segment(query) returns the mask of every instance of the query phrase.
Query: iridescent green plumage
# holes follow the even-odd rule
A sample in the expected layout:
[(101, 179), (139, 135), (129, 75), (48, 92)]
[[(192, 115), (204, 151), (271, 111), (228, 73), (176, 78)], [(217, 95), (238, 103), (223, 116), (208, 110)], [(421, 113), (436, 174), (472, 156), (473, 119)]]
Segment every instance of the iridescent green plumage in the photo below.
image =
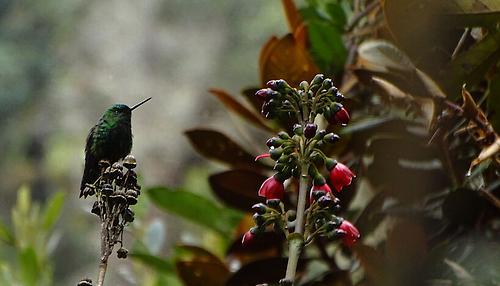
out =
[(123, 158), (130, 153), (132, 146), (131, 117), (132, 110), (136, 108), (150, 99), (149, 98), (131, 108), (123, 104), (116, 104), (110, 107), (102, 116), (94, 127), (92, 127), (87, 138), (85, 152), (85, 166), (80, 187), (80, 197), (84, 196), (84, 191), (87, 184), (94, 184), (101, 174), (98, 165), (100, 160), (107, 160), (113, 163)]

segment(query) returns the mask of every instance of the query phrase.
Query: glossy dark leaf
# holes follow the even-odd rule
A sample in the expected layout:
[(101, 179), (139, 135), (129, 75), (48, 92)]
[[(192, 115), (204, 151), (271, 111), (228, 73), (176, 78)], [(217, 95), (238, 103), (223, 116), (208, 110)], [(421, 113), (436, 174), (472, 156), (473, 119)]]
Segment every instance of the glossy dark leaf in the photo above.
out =
[(234, 228), (241, 219), (242, 215), (229, 208), (220, 206), (211, 200), (200, 196), (196, 194), (181, 190), (175, 190), (164, 187), (156, 187), (146, 190), (146, 193), (155, 205), (168, 212), (175, 214), (191, 221), (210, 228), (224, 235), (228, 236), (233, 232)]
[(176, 264), (177, 273), (186, 286), (198, 286), (202, 285), (207, 286), (219, 286), (224, 285), (224, 282), (229, 274), (229, 270), (225, 267), (219, 264), (209, 260), (195, 260), (191, 261), (177, 261)]
[(500, 1), (492, 0), (494, 1), (488, 0), (451, 0), (449, 1), (442, 1), (449, 5), (448, 6), (444, 15), (446, 22), (465, 27), (480, 27), (493, 26), (500, 21)]
[(231, 206), (247, 212), (250, 211), (251, 206), (258, 202), (262, 202), (264, 200), (259, 197), (257, 193), (263, 181), (267, 179), (267, 177), (256, 172), (245, 170), (231, 170), (219, 173), (209, 176), (209, 182), (213, 191), (222, 201)]
[(436, 82), (428, 75), (417, 68), (406, 54), (393, 44), (386, 41), (378, 40), (367, 40), (362, 43), (358, 49), (359, 55), (358, 65), (361, 69), (354, 70), (357, 77), (366, 84), (370, 81), (372, 77), (378, 77), (385, 80), (394, 85), (401, 90), (417, 97), (442, 98), (446, 96)]
[(484, 39), (483, 39), (464, 52), (460, 53), (446, 68), (443, 72), (443, 81), (448, 92), (456, 98), (458, 98), (463, 84), (467, 84), (468, 86), (472, 86), (480, 81), (485, 75), (488, 70), (500, 60), (500, 30), (491, 31)]
[(427, 73), (433, 76), (437, 76), (439, 69), (449, 62), (449, 54), (442, 51), (452, 51), (461, 36), (461, 31), (453, 30), (447, 22), (441, 17), (444, 13), (443, 1), (398, 0), (387, 0), (383, 2), (383, 9), (387, 25), (398, 46), (411, 58), (415, 65)]
[(354, 248), (354, 252), (369, 279), (373, 282), (373, 285), (388, 285), (384, 282), (386, 282), (389, 274), (386, 269), (386, 260), (382, 253), (381, 253), (373, 247), (361, 244), (356, 244)]
[(381, 211), (386, 198), (385, 194), (382, 192), (380, 192), (375, 195), (362, 211), (355, 223), (356, 226), (360, 232), (365, 236), (369, 235), (371, 231), (375, 229), (383, 219), (385, 216)]
[(208, 91), (219, 99), (224, 105), (228, 109), (238, 114), (246, 120), (251, 123), (258, 127), (267, 131), (272, 131), (272, 129), (266, 125), (263, 120), (261, 116), (251, 111), (246, 107), (236, 100), (233, 97), (223, 90), (213, 88)]
[(246, 151), (234, 141), (225, 135), (217, 131), (208, 129), (193, 129), (185, 132), (186, 135), (195, 149), (204, 156), (208, 158), (217, 160), (237, 167), (246, 168), (250, 168), (261, 167), (261, 165), (255, 162), (254, 157)]
[(425, 284), (424, 279), (425, 264), (427, 253), (427, 237), (423, 227), (414, 221), (405, 220), (397, 222), (388, 233), (386, 243), (386, 256), (391, 280), (396, 281), (396, 285), (420, 285)]
[(473, 226), (477, 221), (486, 208), (487, 203), (484, 198), (480, 196), (478, 192), (464, 188), (459, 188), (449, 193), (442, 204), (442, 208), (443, 214), (452, 224), (456, 225)]

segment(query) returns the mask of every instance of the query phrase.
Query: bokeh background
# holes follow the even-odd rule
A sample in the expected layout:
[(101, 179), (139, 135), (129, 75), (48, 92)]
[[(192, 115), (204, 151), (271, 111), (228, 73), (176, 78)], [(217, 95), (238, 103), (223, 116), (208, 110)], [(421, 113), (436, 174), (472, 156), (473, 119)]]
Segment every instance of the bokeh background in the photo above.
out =
[[(303, 286), (500, 285), (499, 244), (500, 140), (497, 133), (500, 127), (500, 2), (488, 0), (308, 0), (304, 1), (276, 0), (222, 0), (70, 1), (0, 0), (0, 285), (74, 285), (85, 276), (96, 280), (99, 257), (99, 218), (89, 213), (93, 201), (78, 199), (86, 135), (104, 111), (115, 102), (132, 105), (148, 97), (154, 98), (132, 114), (133, 153), (137, 159), (139, 179), (145, 193), (134, 208), (136, 220), (126, 228), (125, 245), (136, 256), (120, 261), (113, 253), (106, 278), (106, 285), (243, 286), (279, 280), (286, 264), (286, 244), (283, 236), (266, 234), (258, 244), (246, 249), (240, 243), (242, 234), (254, 225), (249, 206), (263, 200), (255, 194), (262, 181), (272, 173), (270, 164), (253, 162), (253, 156), (268, 151), (263, 143), (274, 131), (292, 129), (288, 118), (263, 121), (231, 106), (231, 98), (244, 104), (242, 109), (258, 116), (261, 103), (251, 95), (269, 79), (284, 78), (295, 85), (319, 72), (329, 75), (347, 98), (344, 103), (351, 115), (351, 123), (346, 129), (318, 118), (320, 127), (341, 135), (342, 141), (324, 152), (353, 168), (358, 177), (344, 192), (337, 194), (341, 201), (340, 215), (356, 224), (363, 236), (352, 249), (334, 241), (319, 239), (304, 252), (308, 259), (298, 275)], [(286, 206), (293, 207), (294, 193), (287, 193)], [(208, 89), (218, 87), (218, 100)], [(234, 154), (222, 152), (232, 148)]]
[[(164, 184), (180, 186), (191, 171), (200, 182), (206, 179), (207, 162), (194, 153), (183, 135), (184, 130), (198, 125), (213, 126), (232, 132), (238, 132), (237, 125), (206, 91), (211, 86), (222, 86), (233, 91), (258, 82), (257, 60), (260, 47), (271, 34), (287, 31), (280, 1), (223, 1), (181, 0), (155, 1), (0, 1), (0, 153), (2, 157), (0, 168), (3, 178), (0, 184), (0, 215), (4, 223), (10, 224), (11, 209), (15, 204), (19, 187), (25, 186), (31, 189), (33, 200), (42, 203), (54, 192), (61, 191), (67, 194), (62, 217), (58, 222), (54, 236), (57, 246), (51, 253), (54, 270), (54, 285), (73, 285), (84, 276), (95, 277), (97, 267), (99, 226), (96, 218), (88, 213), (92, 202), (78, 199), (78, 188), (83, 168), (84, 144), (88, 132), (108, 106), (114, 103), (134, 104), (150, 95), (154, 99), (132, 117), (134, 139), (133, 152), (139, 162), (139, 171), (143, 186)], [(155, 242), (168, 252), (168, 241), (177, 241), (190, 231), (185, 229), (180, 221), (147, 209), (144, 223), (147, 230), (150, 223), (164, 240)], [(129, 285), (120, 277), (121, 266), (110, 267), (109, 285)], [(10, 251), (2, 244), (0, 252), (4, 255)], [(198, 240), (192, 235), (184, 239)]]

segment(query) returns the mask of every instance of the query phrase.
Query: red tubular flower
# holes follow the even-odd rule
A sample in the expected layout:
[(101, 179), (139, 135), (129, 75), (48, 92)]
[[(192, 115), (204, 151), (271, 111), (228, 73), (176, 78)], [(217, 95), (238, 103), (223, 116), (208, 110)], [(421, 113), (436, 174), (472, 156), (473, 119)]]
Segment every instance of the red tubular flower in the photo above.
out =
[(254, 240), (255, 236), (249, 229), (243, 236), (242, 241), (242, 245), (250, 245)]
[(311, 187), (310, 194), (310, 203), (314, 202), (313, 191), (324, 191), (326, 195), (331, 194), (332, 192), (331, 188), (325, 183), (321, 184), (323, 185), (314, 185)]
[(283, 182), (278, 179), (276, 175), (273, 175), (264, 181), (259, 190), (258, 193), (259, 196), (264, 197), (268, 200), (271, 199), (282, 199), (284, 194), (285, 189), (284, 188)]
[(337, 192), (341, 191), (343, 187), (350, 185), (352, 181), (352, 178), (356, 176), (355, 175), (348, 167), (341, 163), (336, 163), (335, 165), (329, 168), (328, 168), (330, 172), (330, 179), (333, 185)]
[(356, 241), (360, 238), (360, 234), (357, 228), (350, 222), (344, 219), (339, 227), (339, 229), (345, 232), (345, 234), (342, 239), (344, 244), (348, 246), (353, 246)]

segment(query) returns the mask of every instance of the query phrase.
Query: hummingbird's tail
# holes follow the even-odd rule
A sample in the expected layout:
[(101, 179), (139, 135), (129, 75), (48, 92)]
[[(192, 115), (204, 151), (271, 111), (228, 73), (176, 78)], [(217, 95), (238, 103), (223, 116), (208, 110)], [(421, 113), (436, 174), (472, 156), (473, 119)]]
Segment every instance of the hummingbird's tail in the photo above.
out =
[(84, 196), (84, 191), (86, 187), (86, 184), (92, 184), (98, 179), (99, 175), (99, 170), (98, 163), (96, 159), (90, 152), (86, 152), (85, 161), (84, 173), (83, 174), (80, 187), (80, 194), (79, 196), (80, 198)]

